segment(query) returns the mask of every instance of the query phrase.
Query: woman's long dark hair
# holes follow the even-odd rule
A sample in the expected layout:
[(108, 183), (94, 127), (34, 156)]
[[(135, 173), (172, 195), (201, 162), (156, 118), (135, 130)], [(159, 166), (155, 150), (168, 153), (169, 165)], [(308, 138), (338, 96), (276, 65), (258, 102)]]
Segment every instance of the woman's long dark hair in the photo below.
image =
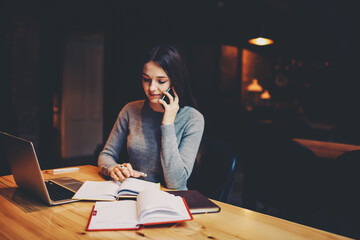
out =
[(152, 61), (158, 64), (164, 71), (170, 79), (171, 83), (179, 97), (179, 103), (180, 107), (189, 106), (197, 108), (197, 103), (193, 97), (189, 80), (188, 72), (187, 67), (184, 60), (183, 54), (179, 48), (172, 44), (160, 44), (153, 47), (144, 58), (142, 66), (148, 62)]
[[(152, 61), (158, 64), (165, 72), (170, 79), (171, 83), (179, 97), (179, 103), (180, 107), (187, 106), (198, 108), (197, 103), (192, 94), (187, 67), (182, 50), (178, 47), (172, 44), (158, 44), (153, 47), (148, 53), (145, 57), (141, 66), (143, 66), (148, 62)], [(201, 143), (195, 160), (195, 167), (200, 164), (201, 157), (203, 149), (203, 143)]]

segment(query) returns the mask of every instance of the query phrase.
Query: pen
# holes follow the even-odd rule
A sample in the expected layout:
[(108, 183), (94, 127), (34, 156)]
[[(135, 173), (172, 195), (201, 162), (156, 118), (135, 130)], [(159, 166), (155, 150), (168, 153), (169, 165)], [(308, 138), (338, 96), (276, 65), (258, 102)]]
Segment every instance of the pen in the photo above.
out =
[[(145, 177), (148, 175), (146, 173), (135, 170), (132, 171), (136, 172), (140, 174), (140, 176)], [(118, 165), (119, 167), (123, 169), (128, 169), (122, 165)]]
[(74, 167), (72, 168), (65, 168), (55, 169), (53, 170), (53, 174), (57, 174), (69, 172), (74, 172), (79, 171), (79, 168), (78, 167)]

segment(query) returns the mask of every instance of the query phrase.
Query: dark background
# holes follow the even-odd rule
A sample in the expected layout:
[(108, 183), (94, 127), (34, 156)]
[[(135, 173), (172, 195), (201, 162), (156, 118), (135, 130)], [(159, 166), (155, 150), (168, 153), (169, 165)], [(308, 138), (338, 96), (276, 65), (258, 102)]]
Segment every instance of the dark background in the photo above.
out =
[[(155, 43), (169, 41), (176, 43), (183, 47), (187, 57), (195, 97), (199, 103), (200, 109), (207, 118), (209, 129), (214, 125), (218, 128), (223, 127), (223, 122), (229, 120), (229, 116), (236, 116), (243, 110), (235, 106), (240, 106), (241, 78), (241, 67), (238, 71), (237, 89), (223, 91), (219, 88), (221, 71), (219, 64), (221, 45), (230, 45), (242, 49), (248, 49), (269, 58), (274, 66), (278, 63), (282, 67), (291, 67), (291, 60), (301, 60), (304, 66), (301, 70), (292, 68), (286, 73), (293, 83), (284, 90), (269, 86), (273, 99), (282, 101), (291, 105), (292, 99), (297, 98), (306, 118), (335, 125), (342, 130), (341, 137), (334, 138), (332, 133), (326, 135), (325, 140), (353, 143), (359, 143), (357, 126), (358, 82), (355, 34), (357, 15), (354, 7), (347, 1), (247, 1), (84, 1), (26, 1), (17, 0), (13, 1), (2, 1), (1, 6), (1, 130), (21, 136), (36, 136), (34, 140), (39, 143), (39, 151), (45, 155), (53, 153), (55, 146), (52, 123), (54, 94), (60, 93), (64, 46), (66, 37), (70, 35), (103, 34), (104, 50), (104, 139), (107, 138), (119, 110), (127, 102), (144, 97), (139, 83), (134, 79), (138, 69), (139, 58), (143, 51)], [(275, 41), (274, 45), (263, 47), (250, 46), (246, 40), (259, 34), (261, 26), (270, 37)], [(239, 67), (241, 63), (241, 50), (239, 56)], [(225, 108), (230, 111), (222, 114)], [(324, 67), (325, 61), (329, 65)]]
[[(319, 0), (311, 1), (269, 0), (238, 1), (232, 0), (167, 1), (69, 0), (58, 1), (52, 0), (6, 0), (0, 2), (0, 58), (0, 130), (31, 140), (35, 142), (41, 165), (43, 169), (66, 165), (59, 155), (56, 132), (53, 126), (53, 115), (54, 95), (61, 95), (61, 75), (65, 41), (68, 36), (100, 35), (104, 45), (103, 106), (103, 135), (105, 141), (121, 108), (129, 101), (144, 98), (139, 82), (136, 78), (140, 57), (144, 50), (158, 42), (174, 42), (183, 48), (187, 59), (194, 94), (199, 104), (199, 110), (204, 114), (206, 123), (205, 134), (216, 136), (226, 141), (235, 148), (240, 158), (246, 158), (257, 141), (266, 133), (260, 131), (269, 128), (258, 124), (259, 120), (268, 119), (280, 123), (270, 131), (274, 136), (301, 137), (354, 144), (360, 144), (359, 129), (359, 86), (357, 40), (358, 13), (353, 1)], [(290, 78), (290, 84), (282, 90), (272, 82), (266, 83), (274, 100), (287, 107), (256, 109), (251, 112), (245, 110), (241, 102), (242, 81), (241, 64), (241, 51), (239, 51), (236, 88), (230, 89), (220, 89), (222, 72), (220, 65), (221, 49), (223, 45), (235, 46), (240, 50), (247, 49), (267, 58), (272, 66), (280, 65), (280, 69), (274, 70), (272, 79), (279, 70)], [(249, 38), (257, 36), (261, 27), (276, 43), (265, 47), (250, 46), (247, 42)], [(325, 131), (311, 126), (312, 132), (303, 131), (303, 126), (309, 127), (309, 120), (334, 127)], [(303, 64), (301, 69), (292, 66), (292, 59)], [(1, 163), (2, 173), (8, 173), (6, 163)], [(94, 162), (87, 157), (85, 162), (72, 162), (72, 164)]]

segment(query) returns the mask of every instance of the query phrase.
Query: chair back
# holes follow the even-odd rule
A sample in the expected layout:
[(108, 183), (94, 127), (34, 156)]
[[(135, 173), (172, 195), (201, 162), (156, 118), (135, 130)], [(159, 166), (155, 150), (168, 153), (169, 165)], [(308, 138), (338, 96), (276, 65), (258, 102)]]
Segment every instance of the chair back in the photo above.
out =
[[(315, 196), (319, 190), (318, 185), (321, 183), (317, 180), (319, 173), (318, 168), (318, 160), (313, 152), (306, 147), (290, 139), (272, 136), (258, 143), (258, 148), (253, 157), (247, 161), (244, 166), (243, 191), (243, 201), (244, 207), (260, 212), (259, 205), (266, 211), (270, 208), (287, 215), (296, 215), (293, 211), (303, 212), (302, 209), (306, 209), (315, 202)], [(284, 217), (281, 214), (277, 217)]]
[(188, 181), (188, 188), (197, 190), (207, 197), (224, 202), (228, 202), (234, 183), (234, 174), (237, 163), (237, 158), (235, 153), (229, 145), (223, 141), (209, 136), (203, 136), (200, 149), (201, 149), (201, 157), (195, 164), (193, 171)]

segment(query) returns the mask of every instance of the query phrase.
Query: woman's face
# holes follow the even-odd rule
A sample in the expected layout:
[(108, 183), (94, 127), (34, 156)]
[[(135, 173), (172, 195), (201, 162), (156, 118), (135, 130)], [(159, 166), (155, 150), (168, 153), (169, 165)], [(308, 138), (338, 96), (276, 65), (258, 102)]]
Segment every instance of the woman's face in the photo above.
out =
[(142, 83), (144, 91), (150, 102), (150, 105), (154, 106), (159, 105), (160, 105), (159, 100), (163, 96), (163, 92), (167, 92), (166, 91), (171, 85), (171, 81), (170, 79), (162, 68), (156, 63), (152, 61), (146, 63), (143, 68), (142, 79)]

